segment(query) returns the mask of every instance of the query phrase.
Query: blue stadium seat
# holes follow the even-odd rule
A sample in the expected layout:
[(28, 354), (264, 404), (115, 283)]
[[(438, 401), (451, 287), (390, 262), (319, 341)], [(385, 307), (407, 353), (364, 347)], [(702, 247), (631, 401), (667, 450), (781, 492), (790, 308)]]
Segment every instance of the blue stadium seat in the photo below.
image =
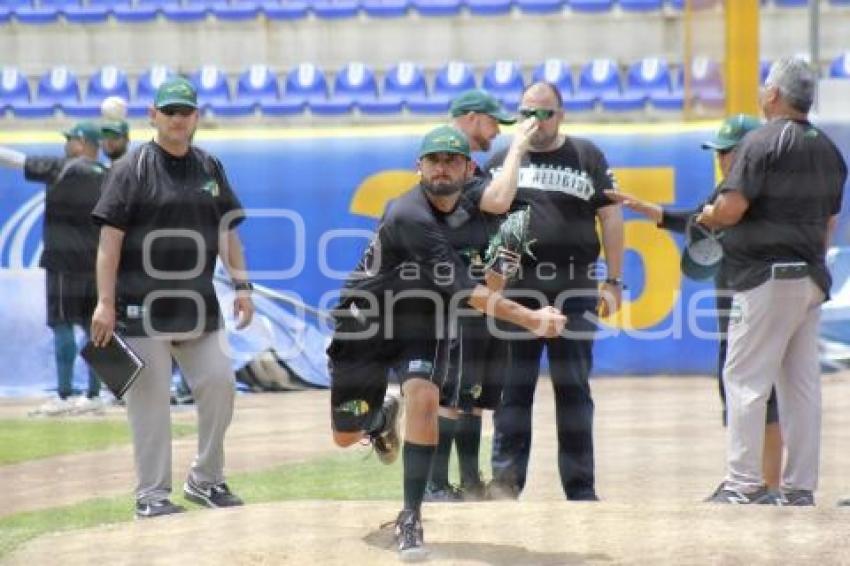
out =
[(165, 80), (175, 75), (174, 71), (167, 66), (159, 65), (154, 65), (140, 76), (137, 83), (137, 89), (136, 98), (130, 101), (128, 108), (128, 115), (131, 117), (142, 117), (147, 115), (148, 109), (152, 104), (157, 89)]
[[(692, 0), (692, 9), (699, 10), (703, 10), (713, 8), (718, 5), (721, 0)], [(671, 0), (671, 5), (675, 8), (680, 10), (684, 10), (686, 0)]]
[(20, 23), (32, 25), (41, 25), (54, 23), (58, 20), (60, 12), (56, 7), (35, 7), (23, 5), (14, 9), (14, 18)]
[(648, 12), (661, 10), (663, 7), (663, 0), (619, 0), (619, 4), (624, 11), (637, 12)]
[(724, 105), (725, 99), (722, 76), (718, 63), (706, 57), (697, 57), (693, 59), (691, 66), (691, 87), (694, 97), (704, 106), (714, 108), (720, 108)]
[(482, 88), (496, 97), (510, 110), (516, 110), (525, 87), (525, 82), (519, 65), (514, 62), (502, 60), (494, 63), (485, 70), (482, 80)]
[(760, 85), (763, 85), (769, 73), (772, 62), (765, 60), (760, 61), (759, 82)]
[(165, 18), (178, 23), (199, 22), (206, 19), (210, 9), (206, 4), (185, 4), (167, 3), (161, 5), (161, 11)]
[(682, 110), (684, 102), (683, 91), (674, 91), (672, 87), (672, 78), (669, 66), (664, 59), (654, 57), (648, 57), (631, 65), (627, 74), (625, 93), (640, 96), (644, 101), (650, 100), (655, 108), (666, 110)]
[(472, 15), (480, 15), (484, 16), (495, 15), (499, 15), (509, 13), (512, 7), (512, 0), (466, 0), (466, 5)]
[(830, 5), (837, 6), (850, 6), (850, 0), (830, 0)]
[(218, 19), (224, 21), (244, 21), (256, 19), (261, 11), (260, 5), (254, 2), (241, 1), (239, 2), (217, 2), (211, 5), (212, 14)]
[(476, 88), (476, 79), (470, 66), (465, 63), (457, 61), (450, 61), (438, 71), (435, 77), (433, 90), (425, 101), (409, 100), (408, 107), (411, 111), (417, 113), (444, 113), (448, 111), (450, 100), (465, 90)]
[(564, 0), (517, 0), (517, 6), (523, 13), (542, 14), (560, 12), (563, 10), (564, 4)]
[(568, 0), (569, 7), (576, 12), (583, 12), (598, 13), (611, 11), (613, 7), (613, 0)]
[(412, 0), (412, 6), (421, 14), (427, 16), (447, 16), (456, 15), (460, 12), (461, 6), (461, 0)]
[(0, 71), (0, 112), (10, 108), (16, 115), (19, 107), (28, 107), (31, 99), (29, 86), (26, 78), (16, 67), (3, 67)]
[(428, 90), (424, 73), (420, 65), (407, 61), (399, 63), (390, 69), (384, 77), (383, 90), (380, 101), (396, 111), (401, 111), (403, 105), (410, 107), (411, 103), (425, 109), (428, 98)]
[(318, 17), (322, 19), (338, 19), (351, 18), (357, 16), (359, 9), (359, 5), (358, 0), (313, 0), (311, 6), (313, 13)]
[(86, 24), (107, 22), (110, 9), (104, 6), (83, 5), (70, 5), (62, 8), (62, 16), (70, 23)]
[(850, 51), (841, 54), (834, 58), (830, 64), (829, 72), (829, 76), (833, 78), (837, 78), (850, 79)]
[(534, 69), (532, 75), (532, 82), (539, 82), (543, 81), (551, 83), (557, 86), (562, 95), (564, 108), (569, 111), (576, 112), (592, 111), (595, 104), (595, 95), (589, 94), (579, 94), (575, 92), (572, 74), (567, 63), (558, 59), (548, 59)]
[(125, 23), (137, 23), (148, 22), (156, 20), (160, 6), (152, 4), (133, 4), (129, 2), (120, 2), (112, 5), (111, 10), (113, 15), (118, 22)]
[(190, 75), (189, 79), (197, 89), (199, 106), (204, 110), (210, 111), (217, 116), (244, 116), (252, 114), (255, 106), (252, 102), (235, 100), (232, 99), (226, 74), (214, 65), (204, 65), (197, 71)]
[(305, 0), (265, 0), (261, 5), (263, 11), (266, 17), (272, 20), (295, 20), (307, 17), (309, 5)]
[(580, 72), (577, 88), (577, 93), (584, 95), (589, 95), (596, 99), (601, 99), (603, 94), (613, 95), (618, 95), (621, 91), (617, 67), (616, 63), (610, 59), (597, 59), (583, 65)]
[(350, 112), (354, 106), (362, 102), (367, 104), (377, 102), (377, 85), (373, 69), (360, 62), (352, 62), (345, 66), (336, 73), (334, 81), (334, 90), (332, 96), (324, 100), (319, 99), (313, 100), (308, 103), (312, 112), (318, 115), (338, 115)]
[(409, 0), (361, 0), (361, 7), (368, 16), (376, 18), (401, 17), (406, 15), (410, 6)]
[(254, 64), (241, 74), (238, 80), (237, 84), (235, 100), (237, 101), (250, 103), (254, 105), (261, 105), (264, 103), (272, 103), (280, 100), (280, 90), (277, 77), (273, 71), (266, 65), (262, 64)]
[(800, 7), (807, 7), (809, 0), (773, 0), (773, 2), (776, 6), (781, 8)]
[(327, 80), (323, 71), (312, 63), (302, 63), (287, 73), (285, 81), (285, 89), (278, 108), (279, 113), (286, 113), (286, 109), (291, 109), (290, 113), (302, 112), (310, 102), (327, 100), (328, 96)]
[(11, 21), (12, 10), (3, 5), (0, 5), (0, 24), (1, 24)]
[(66, 66), (56, 66), (45, 73), (40, 79), (38, 85), (36, 102), (41, 103), (47, 103), (55, 106), (62, 107), (66, 104), (75, 104), (80, 102), (80, 88), (76, 77)]
[(101, 68), (89, 78), (88, 85), (84, 99), (78, 103), (68, 103), (63, 106), (63, 110), (66, 115), (81, 118), (100, 116), (100, 105), (104, 98), (111, 96), (119, 96), (128, 101), (130, 100), (130, 89), (126, 74), (115, 66), (108, 65)]

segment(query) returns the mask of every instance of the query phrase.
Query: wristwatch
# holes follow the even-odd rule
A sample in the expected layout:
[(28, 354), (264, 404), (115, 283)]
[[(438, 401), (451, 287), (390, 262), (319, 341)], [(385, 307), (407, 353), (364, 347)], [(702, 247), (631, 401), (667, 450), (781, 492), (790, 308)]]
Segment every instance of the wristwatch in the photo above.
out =
[(623, 279), (619, 277), (609, 277), (604, 280), (604, 283), (615, 286), (617, 286), (625, 288), (625, 285)]
[(246, 280), (244, 281), (233, 281), (233, 287), (235, 291), (252, 291), (253, 287), (252, 283)]

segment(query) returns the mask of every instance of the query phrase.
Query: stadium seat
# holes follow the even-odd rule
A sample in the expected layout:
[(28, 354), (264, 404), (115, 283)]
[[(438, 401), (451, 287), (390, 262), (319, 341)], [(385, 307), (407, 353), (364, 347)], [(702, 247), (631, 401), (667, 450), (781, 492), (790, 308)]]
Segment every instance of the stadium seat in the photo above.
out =
[(261, 5), (262, 10), (266, 17), (272, 20), (295, 20), (307, 17), (309, 7), (306, 1), (302, 0), (265, 0)]
[(850, 52), (844, 52), (831, 61), (829, 72), (829, 76), (833, 78), (839, 78), (850, 79)]
[(130, 101), (128, 108), (128, 113), (130, 117), (142, 117), (147, 115), (148, 109), (152, 104), (157, 89), (165, 80), (176, 75), (171, 69), (162, 65), (154, 65), (140, 76), (138, 80), (136, 98)]
[(8, 22), (11, 20), (12, 11), (8, 8), (0, 4), (0, 24)]
[(23, 5), (15, 8), (13, 13), (16, 20), (22, 24), (35, 25), (42, 25), (54, 23), (58, 20), (60, 12), (57, 8), (48, 6), (46, 7), (36, 7)]
[(338, 19), (351, 18), (357, 16), (359, 9), (359, 5), (358, 0), (313, 0), (311, 6), (313, 13), (318, 17), (322, 19)]
[(178, 23), (199, 22), (205, 20), (209, 12), (209, 6), (202, 4), (185, 4), (167, 3), (161, 5), (161, 12), (167, 20), (173, 21)]
[(406, 61), (399, 63), (390, 69), (384, 77), (383, 90), (379, 102), (384, 104), (397, 111), (401, 111), (403, 105), (410, 107), (411, 104), (424, 108), (427, 106), (428, 92), (425, 76), (421, 67), (414, 63)]
[(87, 90), (83, 101), (78, 103), (67, 103), (62, 107), (66, 115), (82, 118), (87, 117), (98, 117), (100, 113), (100, 105), (104, 98), (111, 96), (120, 96), (129, 102), (130, 94), (129, 84), (125, 73), (114, 66), (109, 65), (100, 69), (89, 78)]
[(411, 111), (417, 113), (444, 113), (448, 111), (450, 100), (465, 90), (476, 88), (476, 81), (472, 69), (465, 63), (457, 61), (451, 61), (439, 70), (435, 76), (434, 87), (429, 97), (425, 100), (409, 100), (408, 107)]
[(681, 110), (684, 102), (683, 91), (674, 92), (672, 88), (672, 79), (669, 67), (665, 60), (655, 57), (648, 57), (631, 65), (627, 74), (626, 83), (624, 94), (640, 97), (644, 102), (650, 100), (655, 108), (667, 110)]
[(360, 62), (353, 62), (346, 65), (336, 73), (334, 81), (334, 89), (332, 95), (325, 100), (315, 99), (308, 102), (311, 111), (318, 115), (338, 115), (350, 112), (360, 101), (367, 104), (377, 102), (377, 85), (374, 72), (371, 68)]
[(230, 116), (248, 115), (253, 112), (254, 104), (247, 102), (238, 102), (231, 99), (230, 89), (227, 80), (227, 76), (217, 67), (213, 65), (204, 65), (197, 71), (190, 75), (189, 79), (197, 89), (199, 106), (205, 110), (211, 110), (215, 115)]
[(148, 4), (135, 4), (128, 2), (123, 2), (112, 5), (111, 10), (113, 15), (118, 22), (125, 23), (138, 23), (154, 21), (157, 17), (159, 8), (158, 5)]
[(269, 110), (271, 114), (290, 114), (303, 112), (309, 102), (327, 100), (328, 96), (327, 80), (323, 71), (312, 63), (302, 63), (288, 72), (285, 81), (285, 89), (280, 102)]
[(241, 74), (238, 80), (236, 90), (235, 100), (241, 102), (260, 106), (264, 103), (272, 103), (280, 100), (280, 91), (277, 77), (266, 64), (256, 64), (251, 66)]
[(761, 60), (760, 63), (760, 69), (759, 84), (763, 85), (769, 73), (772, 63), (771, 61)]
[[(723, 89), (723, 83), (719, 65), (715, 62), (706, 57), (695, 57), (691, 64), (691, 88), (693, 97), (697, 99), (703, 106), (714, 108), (719, 108), (723, 106), (725, 99), (725, 95)], [(684, 90), (684, 75), (682, 73), (678, 87)]]
[(19, 107), (28, 107), (31, 99), (29, 86), (26, 78), (16, 67), (3, 67), (0, 71), (0, 110), (4, 111), (9, 109), (16, 114)]
[(361, 0), (361, 7), (368, 16), (375, 18), (402, 17), (406, 15), (410, 6), (409, 0)]
[(619, 0), (619, 5), (624, 11), (637, 12), (648, 12), (661, 10), (663, 7), (663, 0)]
[(36, 102), (41, 103), (46, 103), (61, 107), (67, 104), (77, 104), (80, 100), (80, 88), (76, 77), (66, 66), (56, 66), (45, 73), (40, 79), (38, 85)]
[(97, 23), (107, 21), (109, 11), (107, 7), (100, 5), (94, 5), (84, 4), (79, 0), (40, 0), (40, 6), (45, 7), (52, 7), (59, 11), (69, 23)]
[(517, 0), (517, 5), (520, 11), (524, 13), (537, 14), (542, 14), (560, 12), (563, 10), (564, 4), (564, 0)]
[(512, 5), (512, 0), (466, 0), (465, 3), (471, 14), (484, 16), (505, 14), (510, 12)]
[(211, 9), (212, 14), (218, 19), (222, 21), (245, 21), (257, 18), (261, 11), (260, 5), (254, 2), (245, 1), (233, 2), (220, 1), (212, 4)]
[(579, 81), (576, 90), (578, 94), (590, 96), (597, 100), (601, 100), (603, 95), (607, 95), (612, 97), (620, 95), (621, 90), (617, 67), (616, 63), (610, 59), (597, 59), (583, 65), (579, 75)]
[(800, 7), (807, 7), (810, 0), (773, 0), (773, 2), (776, 6), (781, 8)]
[(460, 12), (461, 6), (461, 0), (412, 0), (412, 6), (421, 14), (427, 16), (449, 16), (456, 15)]
[(598, 13), (611, 11), (613, 7), (613, 0), (568, 0), (568, 4), (571, 9), (576, 12), (583, 12)]
[(524, 79), (519, 65), (514, 62), (502, 60), (494, 63), (485, 70), (482, 80), (482, 88), (496, 97), (510, 110), (516, 110), (525, 87)]
[[(703, 10), (713, 8), (720, 3), (721, 0), (691, 0), (691, 5), (692, 9), (699, 10)], [(684, 10), (686, 0), (672, 0), (671, 3), (672, 7), (680, 10)]]
[(547, 82), (557, 86), (562, 96), (564, 109), (571, 111), (579, 112), (592, 110), (595, 103), (595, 97), (591, 95), (579, 95), (575, 93), (573, 79), (568, 63), (558, 59), (548, 59), (533, 69), (532, 76), (532, 82)]

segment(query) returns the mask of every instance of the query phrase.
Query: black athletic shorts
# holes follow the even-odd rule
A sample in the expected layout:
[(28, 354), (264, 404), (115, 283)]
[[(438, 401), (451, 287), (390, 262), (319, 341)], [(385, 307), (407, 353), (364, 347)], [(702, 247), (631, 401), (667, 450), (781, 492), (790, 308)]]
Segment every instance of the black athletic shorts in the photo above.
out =
[(47, 270), (46, 278), (47, 325), (52, 327), (62, 324), (75, 324), (88, 328), (97, 302), (97, 294), (95, 276), (65, 273)]
[[(348, 432), (367, 430), (382, 405), (391, 374), (401, 383), (412, 377), (428, 379), (442, 389), (449, 373), (446, 350), (448, 341), (426, 336), (411, 336), (408, 332), (403, 338), (384, 338), (377, 320), (351, 316), (338, 316), (335, 322), (335, 333), (327, 352), (329, 359), (329, 371), (331, 379), (331, 404), (334, 430)], [(372, 336), (364, 335), (370, 327), (379, 330)], [(362, 333), (359, 337), (351, 336), (355, 333)]]

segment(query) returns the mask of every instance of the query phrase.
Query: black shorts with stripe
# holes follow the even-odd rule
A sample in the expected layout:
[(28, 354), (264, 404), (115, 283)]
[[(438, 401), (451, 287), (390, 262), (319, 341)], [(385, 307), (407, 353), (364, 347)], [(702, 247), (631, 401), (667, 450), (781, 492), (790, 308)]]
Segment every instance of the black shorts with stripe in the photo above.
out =
[(76, 274), (47, 270), (46, 279), (47, 324), (52, 327), (62, 324), (74, 324), (88, 328), (96, 305), (97, 297), (96, 283), (94, 274), (88, 275)]

